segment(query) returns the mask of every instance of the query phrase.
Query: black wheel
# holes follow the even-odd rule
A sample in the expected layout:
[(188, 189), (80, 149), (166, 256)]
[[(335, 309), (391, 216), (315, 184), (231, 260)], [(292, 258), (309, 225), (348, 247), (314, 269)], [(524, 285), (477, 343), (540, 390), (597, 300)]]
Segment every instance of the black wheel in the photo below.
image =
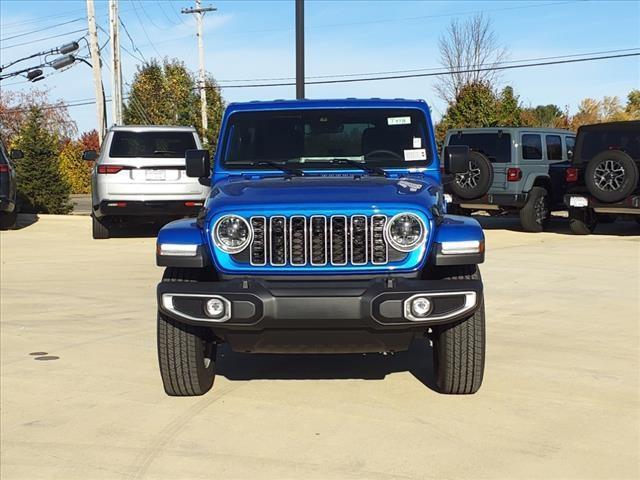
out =
[[(484, 302), (481, 298), (481, 304), (474, 314), (467, 318), (458, 322), (434, 327), (432, 335), (435, 372), (437, 387), (441, 393), (452, 394), (472, 394), (478, 391), (482, 383), (485, 363), (485, 321)], [(449, 267), (443, 271), (439, 278), (447, 280), (481, 280), (479, 269), (475, 265), (465, 266)]]
[(588, 208), (569, 208), (569, 226), (572, 233), (579, 235), (587, 235), (593, 233), (597, 224), (597, 217), (594, 211)]
[(541, 232), (546, 228), (550, 220), (551, 214), (549, 204), (549, 198), (547, 190), (542, 187), (533, 187), (529, 193), (526, 204), (519, 210), (520, 221), (522, 226), (525, 231), (534, 232)]
[(469, 156), (469, 169), (463, 173), (456, 174), (454, 180), (450, 185), (451, 190), (460, 197), (466, 199), (473, 199), (478, 198), (487, 193), (493, 182), (494, 174), (491, 163), (486, 156), (478, 152), (470, 151)]
[[(161, 376), (166, 394), (173, 396), (195, 396), (204, 394), (211, 389), (215, 376), (216, 342), (209, 328), (185, 324), (174, 320), (158, 312), (157, 339), (158, 358)], [(199, 278), (199, 271), (195, 269), (177, 268), (166, 268), (163, 278), (163, 282), (197, 282)]]
[(110, 238), (110, 230), (106, 219), (98, 219), (92, 215), (92, 233), (93, 239), (106, 239)]
[(14, 228), (17, 220), (17, 208), (13, 208), (15, 209), (10, 213), (4, 212), (0, 213), (0, 230), (8, 230)]
[(585, 176), (585, 183), (590, 192), (598, 199), (604, 202), (616, 202), (623, 199), (632, 193), (638, 184), (638, 167), (631, 157), (625, 152), (618, 150), (608, 150), (598, 154), (590, 160), (586, 167)]

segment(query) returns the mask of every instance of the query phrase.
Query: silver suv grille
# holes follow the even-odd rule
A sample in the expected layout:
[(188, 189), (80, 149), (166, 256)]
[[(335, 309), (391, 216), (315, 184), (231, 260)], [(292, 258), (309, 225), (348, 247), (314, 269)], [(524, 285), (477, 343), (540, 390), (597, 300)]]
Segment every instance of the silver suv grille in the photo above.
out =
[(384, 229), (388, 218), (383, 215), (355, 215), (350, 217), (342, 215), (327, 216), (321, 215), (313, 215), (309, 217), (295, 215), (288, 218), (284, 216), (260, 217), (252, 217), (250, 221), (253, 232), (253, 238), (250, 248), (250, 261), (252, 265), (259, 266), (269, 265), (276, 266), (323, 266), (328, 264), (337, 266), (350, 264), (355, 265), (364, 265), (368, 264), (381, 265), (388, 263), (388, 246), (384, 237)]

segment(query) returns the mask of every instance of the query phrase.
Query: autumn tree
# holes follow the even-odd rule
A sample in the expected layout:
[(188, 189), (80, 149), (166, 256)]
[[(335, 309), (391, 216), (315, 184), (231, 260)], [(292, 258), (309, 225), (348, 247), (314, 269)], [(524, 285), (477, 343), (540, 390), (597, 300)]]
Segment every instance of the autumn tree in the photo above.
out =
[(532, 127), (555, 128), (570, 128), (570, 123), (567, 112), (562, 110), (556, 104), (549, 104), (547, 105), (539, 105), (535, 107), (524, 108), (522, 112), (522, 125)]
[(500, 76), (500, 71), (490, 69), (503, 61), (507, 56), (507, 49), (499, 44), (497, 36), (492, 28), (491, 19), (479, 14), (465, 21), (453, 20), (449, 24), (446, 34), (439, 39), (440, 62), (451, 74), (439, 76), (435, 88), (437, 94), (448, 103), (452, 103), (458, 96), (466, 85), (485, 85), (492, 89), (496, 89)]
[(63, 101), (51, 101), (47, 90), (32, 90), (25, 92), (6, 91), (0, 88), (0, 137), (10, 145), (20, 131), (32, 108), (38, 108), (41, 113), (41, 126), (51, 134), (60, 139), (74, 137), (77, 132), (76, 124), (71, 118)]
[(91, 163), (82, 159), (82, 153), (86, 148), (81, 140), (68, 140), (63, 143), (58, 156), (59, 158), (59, 167), (61, 175), (70, 187), (70, 193), (77, 194), (86, 194), (91, 192), (91, 171), (92, 167)]
[(18, 181), (18, 193), (21, 204), (22, 211), (61, 214), (68, 213), (71, 209), (69, 198), (69, 186), (60, 173), (58, 155), (59, 140), (46, 126), (45, 114), (41, 108), (35, 106), (30, 108), (29, 112), (15, 138), (14, 146), (24, 152), (24, 157), (16, 163), (16, 170)]
[[(200, 108), (200, 98), (195, 75), (186, 69), (184, 63), (176, 59), (159, 61), (153, 59), (138, 68), (131, 85), (128, 102), (124, 105), (124, 123), (129, 124), (174, 125), (192, 125), (197, 127), (202, 136), (202, 130)], [(213, 149), (217, 143), (217, 137), (224, 108), (224, 102), (218, 86), (213, 77), (208, 76), (206, 81), (207, 95), (208, 128), (203, 137)]]
[(640, 89), (635, 89), (630, 91), (627, 97), (627, 104), (625, 110), (628, 115), (630, 119), (636, 120), (640, 120)]

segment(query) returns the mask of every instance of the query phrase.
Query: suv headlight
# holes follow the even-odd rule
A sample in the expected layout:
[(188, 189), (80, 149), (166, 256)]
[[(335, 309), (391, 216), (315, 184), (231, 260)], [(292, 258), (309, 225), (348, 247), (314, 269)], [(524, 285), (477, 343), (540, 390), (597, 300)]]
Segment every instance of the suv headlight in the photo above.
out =
[(386, 240), (394, 249), (404, 252), (408, 252), (418, 248), (426, 236), (427, 230), (425, 224), (419, 216), (411, 213), (401, 213), (394, 216), (386, 225), (385, 234)]
[(249, 244), (252, 238), (252, 230), (246, 219), (236, 215), (225, 215), (216, 222), (213, 229), (213, 239), (216, 246), (226, 253), (233, 254), (243, 251)]

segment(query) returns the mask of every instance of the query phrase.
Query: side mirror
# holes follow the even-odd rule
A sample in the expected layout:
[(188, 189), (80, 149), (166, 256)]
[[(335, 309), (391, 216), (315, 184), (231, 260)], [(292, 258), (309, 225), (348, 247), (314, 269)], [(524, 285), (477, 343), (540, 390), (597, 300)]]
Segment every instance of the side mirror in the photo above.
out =
[(444, 147), (444, 172), (447, 174), (454, 174), (466, 172), (469, 168), (469, 147), (464, 145), (453, 145)]
[(10, 154), (10, 158), (13, 160), (23, 159), (24, 155), (22, 150), (13, 149), (15, 150), (11, 150)]
[(572, 160), (573, 158), (573, 150), (569, 149), (567, 151), (567, 156), (568, 160)]
[(209, 177), (211, 172), (210, 158), (208, 150), (198, 150), (194, 149), (185, 151), (186, 172), (187, 176), (196, 178)]
[(88, 150), (83, 152), (82, 157), (83, 160), (91, 161), (95, 161), (98, 157), (98, 155), (96, 151), (92, 150)]

